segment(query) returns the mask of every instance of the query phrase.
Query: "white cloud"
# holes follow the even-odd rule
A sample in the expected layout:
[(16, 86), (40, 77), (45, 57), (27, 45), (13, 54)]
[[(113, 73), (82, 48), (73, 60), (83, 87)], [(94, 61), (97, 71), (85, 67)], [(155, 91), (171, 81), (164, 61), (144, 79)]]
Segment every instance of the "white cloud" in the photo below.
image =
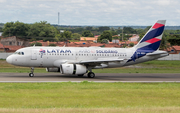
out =
[(157, 3), (160, 5), (164, 5), (165, 6), (170, 5), (171, 0), (157, 0)]
[(57, 24), (57, 16), (59, 11), (61, 14), (60, 20), (61, 24), (72, 25), (150, 25), (154, 22), (159, 19), (167, 19), (169, 24), (175, 24), (180, 25), (179, 21), (180, 15), (178, 15), (180, 10), (179, 6), (180, 2), (179, 0), (153, 0), (149, 1), (139, 0), (65, 0), (20, 0), (16, 1), (12, 0), (0, 0), (0, 23), (3, 22), (3, 23), (11, 21), (16, 21), (18, 20), (27, 23), (32, 23), (45, 20), (52, 24)]
[(7, 0), (0, 0), (0, 3), (2, 3), (6, 1)]

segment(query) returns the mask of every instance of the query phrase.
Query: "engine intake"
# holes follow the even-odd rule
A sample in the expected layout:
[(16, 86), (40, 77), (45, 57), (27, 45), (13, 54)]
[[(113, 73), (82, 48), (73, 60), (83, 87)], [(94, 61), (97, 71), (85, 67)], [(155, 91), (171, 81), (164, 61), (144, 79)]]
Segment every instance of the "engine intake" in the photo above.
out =
[(62, 74), (74, 74), (78, 75), (87, 73), (87, 67), (83, 65), (75, 64), (64, 64), (60, 65), (60, 70)]

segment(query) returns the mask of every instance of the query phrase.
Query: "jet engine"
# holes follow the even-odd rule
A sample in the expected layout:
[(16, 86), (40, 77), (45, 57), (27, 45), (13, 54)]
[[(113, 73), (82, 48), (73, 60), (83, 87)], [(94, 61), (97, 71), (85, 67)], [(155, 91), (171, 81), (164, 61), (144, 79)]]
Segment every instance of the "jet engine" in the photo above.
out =
[(60, 66), (60, 70), (62, 74), (72, 74), (79, 75), (87, 73), (87, 71), (88, 71), (86, 66), (77, 64), (63, 64), (61, 65)]
[(46, 68), (46, 71), (49, 72), (60, 72), (60, 68)]

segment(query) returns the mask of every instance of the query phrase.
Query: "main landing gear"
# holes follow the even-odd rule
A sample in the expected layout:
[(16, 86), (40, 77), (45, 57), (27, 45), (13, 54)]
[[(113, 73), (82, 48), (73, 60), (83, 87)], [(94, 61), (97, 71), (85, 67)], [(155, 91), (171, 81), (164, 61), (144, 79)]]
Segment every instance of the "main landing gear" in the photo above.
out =
[(31, 67), (31, 73), (29, 73), (29, 77), (34, 77), (34, 67)]
[[(88, 78), (94, 78), (95, 77), (95, 73), (91, 72), (90, 72), (87, 74)], [(77, 76), (79, 77), (83, 77), (85, 75), (83, 74), (79, 75)]]
[(95, 77), (95, 73), (91, 72), (89, 72), (88, 75), (89, 78), (94, 78)]

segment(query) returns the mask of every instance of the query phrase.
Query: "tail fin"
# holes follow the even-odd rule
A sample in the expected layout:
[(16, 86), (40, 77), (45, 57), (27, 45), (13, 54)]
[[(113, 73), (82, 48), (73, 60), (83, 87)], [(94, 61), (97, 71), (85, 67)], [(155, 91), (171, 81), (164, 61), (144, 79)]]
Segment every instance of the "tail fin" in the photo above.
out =
[(133, 55), (132, 55), (131, 59), (128, 60), (128, 62), (133, 61), (135, 62), (135, 60), (144, 56), (148, 53), (151, 53), (155, 51), (159, 48), (161, 42), (162, 36), (164, 29), (166, 20), (158, 20), (149, 30), (144, 36), (138, 43), (135, 47), (134, 45), (135, 51)]
[(158, 20), (149, 30), (139, 42), (135, 47), (137, 49), (141, 51), (146, 51), (146, 53), (152, 52), (156, 51), (159, 47), (161, 42), (162, 36), (164, 29), (166, 20)]

